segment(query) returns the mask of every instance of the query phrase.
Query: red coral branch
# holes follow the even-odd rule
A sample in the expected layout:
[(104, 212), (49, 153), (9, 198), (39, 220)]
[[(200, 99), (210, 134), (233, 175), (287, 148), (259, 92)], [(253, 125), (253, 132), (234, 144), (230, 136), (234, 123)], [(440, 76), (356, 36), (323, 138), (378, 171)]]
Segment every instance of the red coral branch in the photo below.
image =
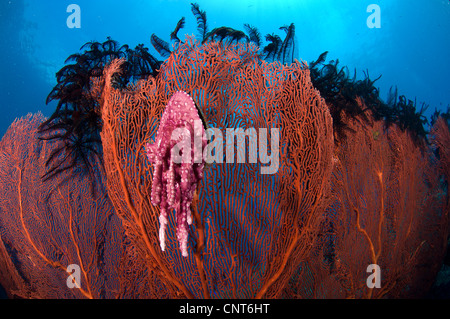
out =
[[(117, 210), (135, 244), (146, 257), (148, 268), (157, 273), (171, 296), (200, 297), (274, 297), (279, 296), (299, 262), (305, 259), (319, 230), (319, 223), (326, 200), (328, 182), (331, 173), (332, 137), (331, 117), (323, 100), (312, 86), (306, 65), (298, 63), (288, 66), (266, 63), (258, 59), (255, 47), (241, 44), (227, 46), (213, 42), (201, 45), (189, 38), (161, 67), (158, 77), (139, 82), (125, 91), (119, 91), (106, 84), (103, 93), (103, 113), (104, 129), (102, 133), (109, 192)], [(232, 159), (234, 163), (214, 163), (209, 166), (199, 188), (197, 208), (193, 208), (196, 223), (191, 226), (189, 250), (195, 252), (184, 258), (174, 249), (175, 233), (167, 227), (165, 252), (154, 250), (159, 244), (159, 208), (150, 202), (156, 166), (151, 166), (143, 151), (146, 143), (154, 142), (162, 113), (170, 97), (179, 90), (189, 93), (206, 118), (207, 125), (224, 131), (228, 128), (256, 129), (280, 129), (280, 148), (279, 169), (272, 175), (261, 174), (262, 163), (237, 163), (239, 153)], [(106, 79), (117, 69), (115, 62), (106, 72)], [(271, 139), (268, 144), (268, 149), (276, 148)], [(174, 223), (174, 218), (168, 215), (168, 225)]]
[[(57, 143), (37, 140), (36, 135), (38, 125), (45, 119), (39, 114), (14, 121), (2, 140), (0, 147), (0, 170), (2, 213), (0, 217), (0, 230), (4, 247), (8, 247), (4, 252), (4, 256), (14, 260), (15, 271), (10, 272), (20, 274), (22, 279), (14, 290), (16, 296), (46, 298), (101, 298), (114, 296), (113, 290), (118, 292), (118, 277), (108, 277), (116, 273), (115, 268), (121, 262), (117, 258), (123, 255), (122, 248), (123, 232), (119, 221), (113, 214), (113, 208), (104, 190), (99, 189), (95, 198), (89, 190), (90, 180), (82, 176), (62, 183), (66, 176), (57, 176), (56, 180), (42, 181), (46, 159)], [(81, 276), (78, 289), (71, 289), (65, 284), (71, 273), (67, 267), (72, 264), (79, 265)]]

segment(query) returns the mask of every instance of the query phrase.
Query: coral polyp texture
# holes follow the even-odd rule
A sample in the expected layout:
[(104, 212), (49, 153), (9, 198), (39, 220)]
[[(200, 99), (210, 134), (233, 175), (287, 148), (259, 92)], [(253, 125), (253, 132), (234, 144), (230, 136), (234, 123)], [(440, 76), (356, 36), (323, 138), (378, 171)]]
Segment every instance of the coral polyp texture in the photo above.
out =
[(178, 91), (171, 98), (168, 103), (161, 119), (154, 144), (146, 143), (147, 156), (154, 166), (151, 199), (152, 204), (160, 206), (160, 228), (159, 232), (161, 249), (165, 251), (165, 231), (168, 220), (167, 214), (172, 210), (176, 210), (177, 236), (183, 256), (187, 257), (188, 225), (191, 225), (192, 221), (190, 206), (199, 181), (203, 178), (203, 171), (205, 163), (203, 156), (203, 150), (207, 143), (201, 118), (191, 97), (183, 91)]

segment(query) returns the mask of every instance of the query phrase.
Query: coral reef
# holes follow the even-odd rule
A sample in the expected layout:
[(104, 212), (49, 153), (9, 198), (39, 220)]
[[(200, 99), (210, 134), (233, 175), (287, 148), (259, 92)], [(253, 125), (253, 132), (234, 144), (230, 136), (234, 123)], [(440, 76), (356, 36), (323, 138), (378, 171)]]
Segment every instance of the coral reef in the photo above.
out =
[[(295, 25), (282, 26), (286, 38), (270, 33), (265, 38), (269, 43), (264, 48), (258, 28), (245, 23), (245, 32), (222, 26), (209, 31), (206, 14), (196, 3), (191, 5), (200, 38), (187, 37), (183, 42), (178, 35), (186, 20), (181, 18), (170, 36), (173, 46), (153, 34), (150, 42), (166, 61), (157, 61), (142, 44), (133, 50), (109, 38), (104, 43), (90, 42), (82, 47), (83, 53), (71, 55), (57, 75), (57, 83), (47, 99), (59, 101), (56, 110), (47, 120), (40, 113), (15, 120), (0, 143), (0, 283), (10, 298), (417, 298), (426, 295), (445, 259), (450, 228), (449, 214), (450, 136), (447, 113), (434, 114), (429, 133), (425, 129), (424, 104), (418, 112), (416, 103), (392, 90), (384, 103), (367, 71), (363, 80), (350, 79), (347, 68), (339, 68), (337, 60), (326, 63), (327, 52), (308, 65), (293, 58)], [(368, 269), (374, 265), (381, 267), (381, 287), (367, 285)], [(68, 286), (73, 265), (79, 266), (81, 278), (75, 290)], [(236, 152), (222, 149), (223, 141), (241, 148)], [(272, 166), (276, 169), (268, 175), (260, 173)], [(259, 150), (259, 161), (252, 151)]]
[[(330, 178), (333, 148), (331, 118), (325, 104), (309, 81), (308, 68), (299, 62), (290, 66), (260, 62), (254, 46), (238, 44), (225, 47), (219, 42), (199, 43), (189, 38), (162, 66), (158, 78), (139, 82), (127, 91), (119, 91), (106, 83), (118, 69), (114, 64), (106, 70), (106, 81), (102, 105), (104, 127), (102, 138), (109, 194), (134, 243), (147, 257), (149, 270), (162, 276), (169, 294), (175, 296), (181, 292), (183, 297), (232, 297), (241, 298), (278, 296), (298, 263), (306, 257), (311, 247), (310, 242), (318, 231), (322, 211), (326, 202), (327, 182)], [(280, 167), (276, 175), (259, 175), (261, 163), (214, 163), (207, 169), (199, 187), (198, 197), (192, 202), (193, 224), (189, 235), (188, 258), (181, 257), (173, 245), (174, 233), (167, 231), (165, 252), (157, 251), (160, 208), (153, 206), (150, 202), (155, 167), (151, 167), (142, 148), (154, 138), (165, 106), (173, 94), (181, 90), (189, 93), (204, 115), (208, 126), (224, 129), (230, 127), (253, 128), (281, 127), (280, 153)], [(131, 166), (121, 164), (131, 160), (135, 164)], [(176, 222), (169, 215), (169, 225)]]

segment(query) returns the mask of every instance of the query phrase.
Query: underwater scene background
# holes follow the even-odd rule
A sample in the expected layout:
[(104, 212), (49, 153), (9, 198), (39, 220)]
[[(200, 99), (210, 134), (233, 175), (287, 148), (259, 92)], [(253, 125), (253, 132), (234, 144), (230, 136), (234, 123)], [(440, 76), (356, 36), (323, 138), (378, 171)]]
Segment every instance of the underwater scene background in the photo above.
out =
[[(5, 298), (236, 298), (309, 298), (448, 298), (450, 284), (448, 244), (449, 233), (450, 113), (450, 1), (395, 1), (325, 0), (259, 1), (255, 0), (201, 1), (152, 0), (114, 1), (51, 1), (1, 0), (0, 5), (1, 55), (0, 183), (0, 291)], [(182, 146), (196, 159), (196, 131), (190, 123), (199, 119), (202, 129), (216, 132), (207, 147), (204, 135), (199, 145), (215, 160), (211, 164), (205, 156), (197, 162), (174, 164), (171, 149), (184, 139), (173, 135), (179, 127), (195, 137)], [(247, 145), (232, 137), (231, 146), (244, 145), (244, 152), (230, 155), (220, 142), (229, 142), (229, 128), (247, 131)], [(252, 135), (259, 151), (252, 162)], [(262, 173), (270, 165), (276, 172)]]

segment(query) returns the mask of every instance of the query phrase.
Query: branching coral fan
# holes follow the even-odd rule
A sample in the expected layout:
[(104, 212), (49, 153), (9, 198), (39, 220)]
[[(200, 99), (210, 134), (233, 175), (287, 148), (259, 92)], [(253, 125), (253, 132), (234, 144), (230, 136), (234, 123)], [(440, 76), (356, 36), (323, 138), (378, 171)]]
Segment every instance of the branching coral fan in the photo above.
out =
[[(432, 146), (413, 143), (410, 133), (395, 125), (387, 126), (369, 113), (352, 117), (343, 110), (339, 119), (349, 129), (341, 143), (335, 143), (332, 118), (327, 104), (312, 84), (309, 66), (297, 61), (288, 65), (261, 61), (256, 45), (249, 43), (199, 42), (187, 37), (161, 66), (157, 74), (130, 84), (126, 87), (114, 85), (116, 75), (123, 71), (123, 60), (114, 60), (105, 69), (102, 76), (91, 79), (91, 96), (97, 99), (102, 120), (101, 136), (104, 170), (95, 171), (102, 182), (95, 200), (85, 190), (88, 181), (82, 175), (56, 187), (35, 175), (44, 169), (46, 154), (59, 145), (55, 142), (35, 140), (36, 128), (45, 119), (30, 117), (14, 123), (0, 144), (0, 180), (3, 187), (0, 220), (0, 281), (13, 297), (251, 298), (361, 298), (416, 297), (424, 293), (441, 264), (449, 231), (448, 168), (449, 131), (445, 122), (439, 118), (432, 131)], [(199, 133), (191, 123), (199, 120), (216, 129), (237, 128), (247, 129), (279, 128), (279, 170), (274, 174), (260, 174), (263, 163), (248, 161), (220, 161), (223, 154), (216, 147), (215, 161), (203, 173), (204, 161), (196, 157), (191, 138)], [(64, 285), (68, 264), (80, 264), (82, 271), (81, 290), (72, 291)], [(382, 269), (383, 287), (379, 290), (365, 286), (367, 264), (377, 263)], [(174, 163), (175, 158), (191, 154), (191, 162)], [(178, 106), (185, 107), (186, 116), (173, 115)], [(49, 196), (51, 205), (41, 204), (42, 195)], [(360, 109), (365, 109), (364, 100), (357, 98)], [(183, 153), (171, 153), (176, 144)], [(202, 151), (206, 142), (202, 134), (201, 145)]]
[[(331, 117), (325, 104), (310, 82), (307, 67), (299, 62), (286, 67), (278, 63), (270, 64), (259, 60), (256, 47), (242, 44), (225, 47), (220, 43), (213, 42), (203, 45), (189, 38), (162, 66), (158, 78), (140, 82), (126, 91), (120, 91), (108, 85), (108, 78), (119, 69), (114, 64), (105, 71), (106, 79), (103, 98), (103, 114), (104, 128), (102, 132), (105, 166), (108, 176), (108, 192), (134, 243), (147, 257), (148, 268), (164, 281), (164, 294), (175, 295), (180, 292), (186, 297), (274, 297), (282, 294), (283, 287), (299, 262), (306, 258), (311, 247), (311, 239), (315, 237), (326, 201), (327, 187), (331, 172), (331, 159), (333, 146)], [(174, 234), (168, 228), (165, 253), (158, 251), (158, 223), (159, 209), (150, 202), (155, 173), (145, 156), (143, 149), (147, 142), (154, 139), (165, 106), (174, 93), (181, 90), (189, 93), (200, 108), (210, 126), (223, 129), (228, 127), (255, 128), (281, 127), (279, 173), (272, 175), (260, 175), (260, 163), (244, 163), (237, 165), (230, 163), (213, 164), (206, 172), (191, 206), (194, 223), (190, 231), (187, 258), (182, 258), (173, 246)], [(175, 222), (169, 215), (169, 225)]]

